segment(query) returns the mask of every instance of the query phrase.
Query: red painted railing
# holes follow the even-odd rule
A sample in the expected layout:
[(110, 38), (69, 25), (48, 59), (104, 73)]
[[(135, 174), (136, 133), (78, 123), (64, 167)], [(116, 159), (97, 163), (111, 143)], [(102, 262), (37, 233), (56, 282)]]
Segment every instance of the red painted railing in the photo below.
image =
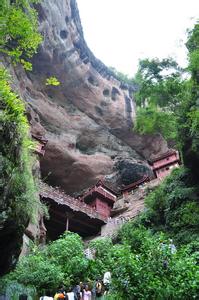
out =
[(95, 210), (95, 209), (91, 207), (85, 203), (84, 202), (65, 194), (64, 192), (58, 189), (48, 185), (44, 182), (40, 182), (40, 196), (47, 199), (48, 198), (54, 200), (56, 203), (70, 207), (73, 211), (81, 211), (81, 212), (86, 214), (87, 215), (91, 218), (93, 218), (101, 220), (105, 222), (107, 222), (107, 218), (106, 218)]

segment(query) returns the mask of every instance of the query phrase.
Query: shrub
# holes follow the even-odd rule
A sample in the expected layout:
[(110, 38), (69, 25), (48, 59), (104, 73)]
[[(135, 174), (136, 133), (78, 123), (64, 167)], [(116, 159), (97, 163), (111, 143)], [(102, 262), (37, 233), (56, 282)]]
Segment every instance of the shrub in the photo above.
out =
[(5, 295), (9, 298), (7, 299), (17, 300), (19, 299), (19, 295), (24, 294), (25, 294), (28, 296), (28, 300), (31, 300), (36, 299), (36, 292), (35, 288), (30, 286), (28, 287), (18, 283), (19, 282), (13, 281), (6, 281), (8, 282), (4, 282), (4, 287), (3, 285), (2, 290), (0, 286), (1, 292), (4, 292), (4, 296)]
[[(186, 243), (186, 235), (184, 238), (182, 233), (186, 231), (194, 234), (199, 233), (199, 220), (198, 216), (199, 212), (198, 193), (198, 188), (192, 181), (192, 176), (190, 172), (184, 168), (180, 168), (173, 171), (173, 173), (155, 190), (146, 197), (145, 202), (148, 209), (145, 218), (142, 222), (146, 225), (156, 230), (162, 230), (167, 231), (171, 234), (175, 236), (176, 240), (181, 243)], [(191, 237), (189, 234), (189, 239), (187, 242), (190, 242)]]
[(91, 280), (98, 278), (102, 278), (104, 273), (109, 270), (109, 269), (112, 264), (112, 258), (110, 254), (110, 248), (111, 250), (113, 245), (111, 239), (107, 238), (100, 238), (89, 243), (89, 248), (93, 249), (95, 253), (95, 259), (89, 260), (88, 263), (88, 278), (93, 279)]

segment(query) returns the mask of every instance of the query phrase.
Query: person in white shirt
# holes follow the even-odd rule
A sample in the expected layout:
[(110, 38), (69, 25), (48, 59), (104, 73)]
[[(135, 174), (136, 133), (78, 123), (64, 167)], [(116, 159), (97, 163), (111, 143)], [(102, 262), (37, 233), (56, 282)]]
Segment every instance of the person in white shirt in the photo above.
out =
[(111, 274), (108, 270), (107, 273), (106, 271), (103, 278), (103, 282), (106, 286), (106, 284), (110, 284), (111, 280)]
[(75, 295), (73, 291), (72, 292), (72, 287), (71, 289), (70, 287), (69, 292), (67, 292), (68, 300), (75, 300)]
[(177, 251), (177, 250), (174, 244), (172, 239), (169, 240), (170, 244), (169, 242), (169, 248), (171, 252), (171, 254), (175, 254)]
[(111, 274), (108, 270), (107, 273), (106, 271), (103, 278), (103, 282), (105, 290), (104, 296), (105, 295), (108, 293), (110, 287), (111, 281)]

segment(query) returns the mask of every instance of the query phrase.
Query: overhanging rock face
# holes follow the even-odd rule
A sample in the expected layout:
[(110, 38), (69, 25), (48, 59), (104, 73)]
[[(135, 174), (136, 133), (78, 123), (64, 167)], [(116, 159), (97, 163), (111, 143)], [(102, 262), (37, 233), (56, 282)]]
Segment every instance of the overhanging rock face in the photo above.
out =
[[(102, 178), (115, 187), (120, 187), (123, 183), (128, 184), (125, 173), (129, 175), (130, 181), (142, 178), (145, 173), (151, 173), (146, 160), (167, 151), (167, 145), (160, 135), (150, 136), (140, 136), (132, 132), (133, 123), (136, 114), (134, 101), (131, 97), (131, 92), (135, 89), (119, 81), (92, 53), (88, 48), (84, 39), (77, 6), (75, 0), (44, 0), (39, 4), (35, 5), (39, 16), (39, 28), (43, 37), (43, 41), (37, 53), (33, 59), (33, 72), (26, 72), (19, 66), (13, 66), (1, 55), (1, 62), (11, 73), (13, 80), (13, 88), (26, 103), (28, 117), (31, 127), (32, 135), (43, 136), (48, 142), (45, 155), (41, 160), (41, 168), (42, 176), (50, 185), (59, 186), (68, 194), (73, 195), (78, 194)], [(13, 264), (12, 258), (16, 251), (16, 243), (20, 247), (23, 236), (16, 231), (17, 226), (13, 226), (10, 233), (2, 229), (2, 237), (8, 233), (11, 241), (9, 249), (7, 242), (2, 245), (1, 253), (7, 254), (2, 260), (5, 265), (4, 272)], [(53, 239), (63, 232), (64, 222), (61, 218), (59, 232), (52, 231), (60, 219), (53, 216), (52, 223), (46, 224), (51, 226)], [(96, 226), (89, 224), (89, 230), (83, 229), (82, 235), (89, 233), (97, 233), (102, 220), (96, 220)], [(55, 75), (60, 82), (60, 87), (46, 86), (46, 79)], [(77, 212), (83, 217), (79, 219), (83, 225), (88, 222), (84, 218), (83, 212)], [(75, 224), (71, 219), (71, 230), (76, 231)], [(2, 211), (7, 214), (8, 207)]]
[[(33, 57), (33, 72), (26, 74), (21, 70), (15, 68), (15, 86), (23, 99), (28, 103), (28, 112), (33, 134), (44, 136), (48, 141), (45, 155), (41, 163), (42, 176), (47, 178), (50, 185), (62, 187), (68, 194), (78, 193), (92, 185), (99, 179), (103, 178), (115, 186), (121, 185), (123, 180), (120, 173), (125, 173), (125, 168), (127, 164), (123, 164), (124, 172), (116, 166), (120, 160), (128, 162), (128, 173), (135, 171), (135, 166), (138, 162), (138, 175), (140, 178), (144, 175), (142, 171), (139, 172), (139, 166), (147, 165), (145, 158), (164, 152), (167, 146), (164, 141), (159, 135), (153, 136), (140, 136), (132, 132), (133, 123), (136, 115), (134, 102), (130, 93), (135, 89), (119, 81), (107, 67), (94, 56), (87, 46), (85, 41), (77, 7), (75, 0), (45, 0), (35, 6), (39, 16), (40, 30), (43, 36), (43, 41), (39, 49), (38, 54)], [(46, 79), (55, 75), (61, 84), (55, 87), (45, 85)], [(134, 164), (131, 169), (131, 163)]]

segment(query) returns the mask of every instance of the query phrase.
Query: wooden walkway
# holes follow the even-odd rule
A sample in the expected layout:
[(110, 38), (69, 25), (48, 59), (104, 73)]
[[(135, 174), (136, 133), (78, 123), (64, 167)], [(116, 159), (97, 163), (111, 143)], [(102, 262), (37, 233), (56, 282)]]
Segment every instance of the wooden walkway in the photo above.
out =
[(40, 195), (41, 197), (46, 199), (50, 199), (54, 201), (60, 205), (63, 205), (68, 207), (73, 211), (79, 211), (85, 214), (91, 218), (93, 219), (97, 219), (102, 221), (107, 224), (107, 218), (104, 217), (91, 207), (82, 201), (78, 199), (72, 197), (64, 193), (64, 192), (57, 188), (52, 187), (41, 181), (40, 182)]

